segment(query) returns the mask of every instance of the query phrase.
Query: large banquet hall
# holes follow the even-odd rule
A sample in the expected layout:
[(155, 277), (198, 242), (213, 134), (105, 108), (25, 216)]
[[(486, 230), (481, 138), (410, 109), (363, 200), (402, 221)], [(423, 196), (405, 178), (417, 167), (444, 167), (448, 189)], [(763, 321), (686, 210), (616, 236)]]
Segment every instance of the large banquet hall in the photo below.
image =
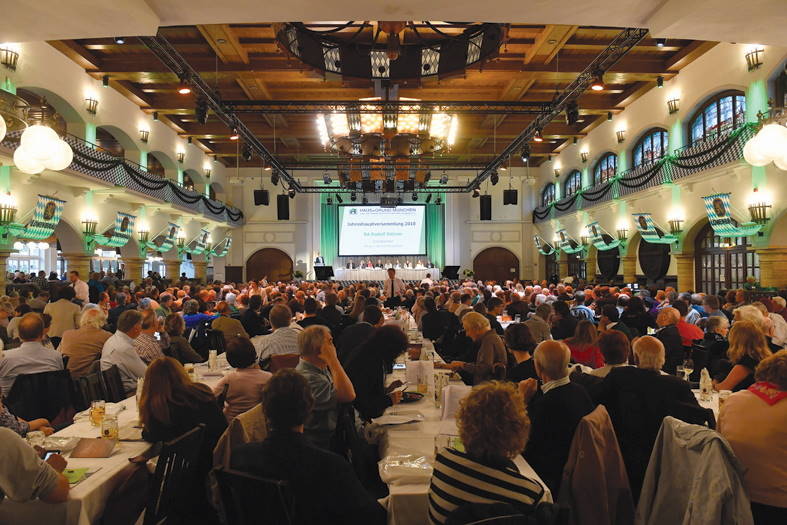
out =
[(613, 1), (380, 2), (119, 0), (112, 2), (3, 0), (0, 19), (0, 525), (306, 525), (310, 524), (787, 525), (787, 24), (785, 0)]

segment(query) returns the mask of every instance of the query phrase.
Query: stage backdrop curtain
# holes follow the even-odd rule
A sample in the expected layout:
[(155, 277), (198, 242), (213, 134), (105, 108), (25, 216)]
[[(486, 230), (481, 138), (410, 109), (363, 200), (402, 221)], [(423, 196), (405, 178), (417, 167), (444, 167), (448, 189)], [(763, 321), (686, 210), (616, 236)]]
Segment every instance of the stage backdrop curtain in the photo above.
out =
[(327, 198), (331, 197), (335, 200), (334, 194), (320, 193), (321, 205), (321, 223), (320, 252), (325, 261), (326, 265), (334, 265), (334, 261), (337, 256), (338, 248), (338, 208), (336, 204), (330, 205), (327, 204)]
[[(426, 245), (428, 256), (437, 268), (443, 269), (445, 262), (445, 238), (444, 215), (444, 205), (437, 205), (433, 203), (426, 204), (426, 214), (427, 232)], [(433, 201), (439, 195), (442, 201), (445, 202), (445, 198), (444, 194), (434, 194)]]

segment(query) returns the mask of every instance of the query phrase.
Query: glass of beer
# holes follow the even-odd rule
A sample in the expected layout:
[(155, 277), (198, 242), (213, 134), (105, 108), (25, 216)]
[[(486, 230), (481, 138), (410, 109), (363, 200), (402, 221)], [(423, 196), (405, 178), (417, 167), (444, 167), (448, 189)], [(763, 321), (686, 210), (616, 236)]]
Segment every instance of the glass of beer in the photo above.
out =
[(94, 426), (100, 426), (105, 416), (106, 412), (106, 404), (104, 400), (94, 400), (91, 404), (90, 412), (89, 413), (91, 424)]
[(113, 414), (105, 414), (103, 419), (101, 423), (101, 437), (107, 439), (118, 440), (119, 435), (118, 422), (117, 416)]
[(719, 409), (720, 410), (721, 409), (723, 405), (732, 393), (732, 391), (730, 390), (721, 390), (718, 395)]

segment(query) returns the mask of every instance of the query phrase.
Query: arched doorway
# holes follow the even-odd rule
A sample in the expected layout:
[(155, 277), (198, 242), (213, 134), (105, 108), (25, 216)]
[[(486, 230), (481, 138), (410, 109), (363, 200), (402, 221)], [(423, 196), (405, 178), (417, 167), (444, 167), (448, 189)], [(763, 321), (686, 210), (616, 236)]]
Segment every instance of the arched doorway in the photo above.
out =
[(558, 255), (556, 252), (549, 255), (544, 255), (545, 263), (544, 267), (545, 271), (543, 278), (549, 280), (555, 275), (559, 276), (560, 272)]
[(748, 237), (724, 238), (717, 235), (708, 222), (698, 233), (695, 240), (695, 286), (698, 291), (710, 294), (716, 294), (723, 290), (727, 290), (742, 287), (748, 276), (754, 276), (759, 282), (759, 257), (748, 242)]
[(492, 247), (484, 250), (477, 254), (473, 261), (473, 269), (475, 280), (495, 280), (501, 282), (509, 279), (513, 279), (519, 276), (519, 258), (509, 250), (501, 247)]
[(269, 281), (289, 280), (293, 278), (293, 260), (284, 252), (278, 249), (272, 248), (266, 248), (257, 251), (248, 258), (246, 265), (246, 280), (259, 280), (266, 276)]

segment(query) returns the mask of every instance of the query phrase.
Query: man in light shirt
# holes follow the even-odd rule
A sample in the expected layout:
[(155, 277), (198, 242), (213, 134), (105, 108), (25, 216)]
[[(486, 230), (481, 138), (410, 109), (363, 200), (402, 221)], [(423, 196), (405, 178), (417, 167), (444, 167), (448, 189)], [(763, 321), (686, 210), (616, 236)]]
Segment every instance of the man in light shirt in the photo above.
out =
[(88, 284), (80, 279), (79, 272), (75, 270), (69, 271), (69, 276), (70, 286), (74, 288), (76, 298), (82, 302), (82, 304), (87, 304), (89, 301), (89, 288)]
[(144, 377), (146, 366), (135, 350), (134, 341), (142, 332), (142, 314), (135, 310), (126, 310), (119, 316), (117, 323), (117, 330), (114, 335), (109, 338), (104, 345), (101, 358), (101, 368), (103, 372), (114, 365), (118, 366), (124, 390), (127, 394), (135, 392), (138, 379)]
[(429, 286), (430, 288), (433, 284), (433, 280), (431, 278), (431, 274), (427, 273), (424, 279), (421, 280), (421, 286), (425, 285), (425, 284)]
[(401, 297), (405, 292), (405, 286), (403, 281), (396, 277), (396, 270), (392, 268), (387, 270), (388, 276), (383, 285), (383, 292), (386, 297), (385, 306), (389, 307), (398, 307), (401, 303)]
[(272, 334), (253, 337), (251, 340), (257, 352), (260, 363), (265, 368), (272, 355), (296, 354), (299, 355), (300, 351), (298, 345), (298, 336), (303, 329), (296, 323), (292, 323), (292, 312), (289, 307), (283, 304), (277, 304), (270, 309), (269, 318), (273, 330)]
[(57, 351), (43, 346), (41, 342), (44, 335), (44, 323), (40, 314), (30, 312), (24, 315), (18, 325), (19, 337), (23, 342), (19, 348), (4, 351), (4, 357), (0, 361), (0, 393), (6, 397), (10, 393), (17, 376), (25, 374), (33, 374), (60, 370), (64, 370), (62, 355)]

